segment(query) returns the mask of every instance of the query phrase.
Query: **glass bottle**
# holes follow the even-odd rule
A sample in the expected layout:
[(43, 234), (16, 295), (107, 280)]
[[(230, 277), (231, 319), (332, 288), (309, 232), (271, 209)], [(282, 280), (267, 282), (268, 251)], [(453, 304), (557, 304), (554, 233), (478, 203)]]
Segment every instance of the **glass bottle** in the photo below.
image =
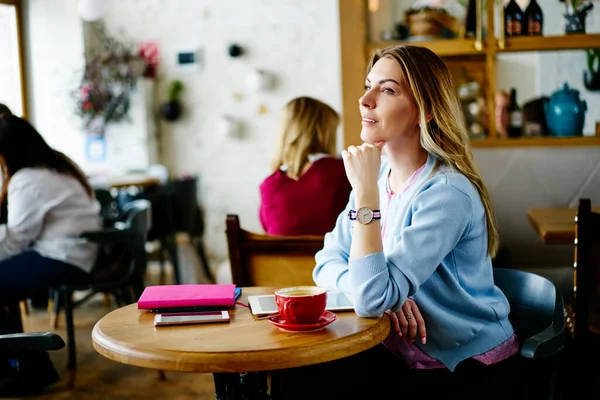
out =
[(517, 102), (517, 96), (515, 88), (511, 88), (510, 95), (510, 102), (508, 108), (508, 130), (507, 128), (508, 137), (520, 137), (522, 134), (522, 111), (520, 107)]
[(467, 11), (465, 19), (465, 38), (474, 38), (476, 35), (476, 4), (477, 0), (468, 0), (467, 7)]
[(510, 0), (506, 6), (504, 11), (505, 23), (505, 36), (519, 36), (525, 33), (525, 31), (523, 28), (524, 16), (524, 12), (520, 7), (515, 0)]
[(526, 28), (526, 34), (530, 36), (541, 36), (543, 28), (543, 13), (541, 8), (536, 0), (531, 0), (524, 13), (524, 19)]

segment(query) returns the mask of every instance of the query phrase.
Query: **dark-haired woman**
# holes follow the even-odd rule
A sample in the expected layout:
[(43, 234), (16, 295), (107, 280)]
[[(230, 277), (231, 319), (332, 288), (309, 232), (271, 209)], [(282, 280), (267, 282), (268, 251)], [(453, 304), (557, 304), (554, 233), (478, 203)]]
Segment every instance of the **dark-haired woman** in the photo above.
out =
[[(100, 229), (99, 205), (85, 176), (77, 165), (65, 155), (51, 148), (33, 126), (26, 121), (13, 115), (0, 117), (0, 165), (2, 172), (2, 189), (0, 193), (0, 202), (7, 205), (6, 223), (0, 226), (0, 305), (5, 305), (31, 296), (51, 286), (62, 283), (75, 283), (87, 281), (97, 253), (97, 245), (79, 240), (77, 236), (86, 231)], [(19, 329), (0, 313), (0, 333), (12, 333)]]

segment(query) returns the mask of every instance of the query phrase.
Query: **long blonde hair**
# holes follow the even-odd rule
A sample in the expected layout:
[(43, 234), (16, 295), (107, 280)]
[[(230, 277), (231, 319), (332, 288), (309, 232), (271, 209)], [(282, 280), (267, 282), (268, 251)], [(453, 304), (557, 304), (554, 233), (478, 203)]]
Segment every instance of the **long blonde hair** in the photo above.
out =
[(473, 159), (470, 140), (467, 131), (456, 88), (451, 74), (444, 62), (432, 51), (423, 47), (407, 45), (391, 47), (377, 51), (371, 57), (368, 64), (367, 74), (379, 59), (386, 57), (396, 60), (411, 91), (413, 99), (419, 111), (420, 141), (423, 148), (428, 152), (438, 157), (442, 162), (451, 166), (465, 175), (476, 188), (480, 196), (486, 212), (488, 239), (488, 251), (491, 257), (495, 257), (499, 244), (499, 237), (496, 225), (492, 199), (486, 184)]
[(326, 153), (334, 156), (336, 152), (336, 131), (340, 121), (338, 113), (328, 105), (318, 100), (308, 97), (299, 97), (289, 101), (283, 109), (278, 150), (271, 163), (272, 171), (276, 171), (283, 165), (287, 166), (287, 175), (293, 179), (298, 179), (308, 161), (308, 155), (315, 153)]

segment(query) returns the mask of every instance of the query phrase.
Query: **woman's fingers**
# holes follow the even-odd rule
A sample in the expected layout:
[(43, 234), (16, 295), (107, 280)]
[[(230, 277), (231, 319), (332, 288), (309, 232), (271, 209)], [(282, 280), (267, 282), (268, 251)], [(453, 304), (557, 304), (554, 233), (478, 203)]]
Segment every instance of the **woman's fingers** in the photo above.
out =
[[(424, 320), (416, 303), (411, 299), (407, 299), (403, 306), (403, 311), (409, 320), (410, 330), (409, 337), (412, 341), (418, 336), (423, 344), (427, 343), (426, 342), (426, 328)], [(411, 318), (408, 318), (409, 314)]]
[(398, 319), (395, 312), (390, 311), (386, 311), (386, 314), (389, 316), (392, 327), (393, 330), (401, 336), (402, 336), (400, 327)]

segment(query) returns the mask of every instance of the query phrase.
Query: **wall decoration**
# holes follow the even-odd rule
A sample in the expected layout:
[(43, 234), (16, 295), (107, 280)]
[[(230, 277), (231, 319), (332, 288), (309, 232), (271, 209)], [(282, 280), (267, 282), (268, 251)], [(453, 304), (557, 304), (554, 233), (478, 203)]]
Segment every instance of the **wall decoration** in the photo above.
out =
[(161, 114), (165, 120), (172, 122), (177, 120), (180, 118), (182, 111), (182, 106), (180, 101), (180, 97), (184, 87), (182, 82), (178, 80), (175, 80), (170, 83), (168, 91), (168, 101), (162, 104), (161, 109)]
[(145, 61), (146, 67), (143, 74), (144, 77), (154, 79), (157, 77), (157, 73), (159, 62), (159, 54), (158, 43), (154, 41), (144, 41), (137, 44), (140, 57), (142, 57)]
[(130, 104), (130, 94), (135, 88), (137, 80), (142, 76), (146, 68), (145, 61), (138, 53), (133, 45), (109, 36), (108, 36), (102, 28), (99, 32), (100, 45), (96, 53), (88, 58), (80, 85), (73, 93), (76, 106), (74, 111), (82, 118), (86, 132), (99, 136), (104, 135), (107, 124), (127, 120)]
[(101, 19), (104, 13), (105, 4), (105, 0), (78, 0), (78, 11), (81, 19), (87, 22), (92, 22), (97, 21)]
[(260, 115), (264, 115), (268, 113), (268, 109), (266, 105), (264, 104), (260, 104), (258, 110), (258, 114)]
[(247, 84), (249, 88), (254, 91), (267, 91), (272, 89), (274, 85), (274, 76), (268, 72), (264, 70), (258, 69), (253, 69), (247, 76)]
[(244, 53), (244, 49), (240, 46), (237, 44), (231, 44), (228, 49), (228, 55), (229, 53), (230, 57), (235, 58), (242, 56)]
[(241, 121), (230, 115), (222, 115), (217, 122), (217, 126), (216, 129), (218, 134), (223, 137), (238, 138), (242, 136), (242, 126)]

